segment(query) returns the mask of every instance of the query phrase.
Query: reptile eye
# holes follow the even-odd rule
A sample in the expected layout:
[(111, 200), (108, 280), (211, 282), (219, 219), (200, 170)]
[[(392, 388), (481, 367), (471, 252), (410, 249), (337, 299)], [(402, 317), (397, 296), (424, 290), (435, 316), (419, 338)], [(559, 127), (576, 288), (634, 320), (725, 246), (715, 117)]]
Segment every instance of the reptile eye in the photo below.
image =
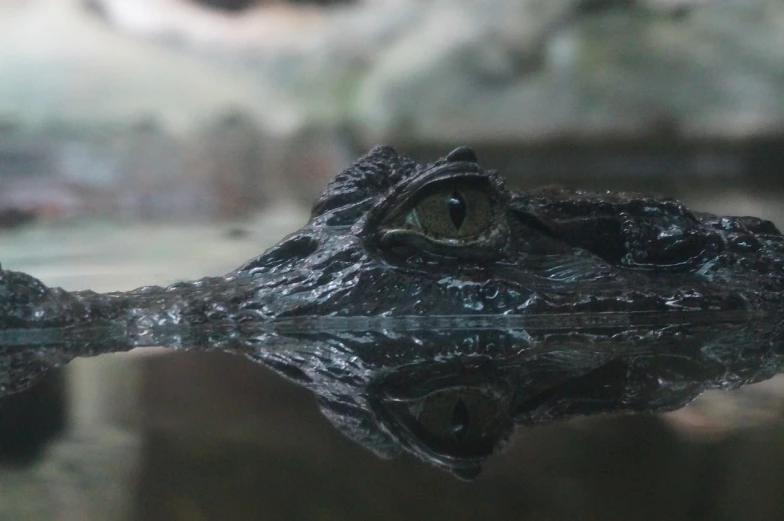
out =
[(508, 427), (504, 412), (503, 401), (479, 389), (468, 387), (442, 389), (416, 399), (387, 401), (387, 409), (400, 425), (433, 452), (459, 458), (479, 457), (489, 455), (501, 439), (505, 437)]
[(381, 201), (373, 210), (365, 224), (377, 244), (391, 261), (415, 261), (429, 255), (459, 258), (494, 259), (504, 254), (504, 247), (509, 239), (509, 230), (503, 205), (505, 194), (492, 176), (467, 173), (447, 173), (449, 177), (435, 178), (414, 178), (414, 182), (399, 186), (400, 190)]
[(476, 238), (492, 227), (494, 220), (493, 202), (487, 192), (482, 190), (470, 183), (462, 182), (443, 184), (423, 198), (411, 208), (405, 218), (405, 226), (410, 229), (418, 230), (433, 238), (468, 240)]

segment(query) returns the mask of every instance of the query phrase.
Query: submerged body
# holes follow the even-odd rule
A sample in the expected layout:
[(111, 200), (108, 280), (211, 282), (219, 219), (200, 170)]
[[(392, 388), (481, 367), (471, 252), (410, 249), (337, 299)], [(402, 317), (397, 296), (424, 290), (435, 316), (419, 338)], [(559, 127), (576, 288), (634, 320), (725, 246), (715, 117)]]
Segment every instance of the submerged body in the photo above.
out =
[(552, 189), (520, 194), (507, 190), (496, 172), (482, 170), (470, 149), (460, 148), (433, 164), (421, 165), (387, 147), (377, 147), (335, 178), (316, 203), (309, 224), (226, 276), (120, 293), (67, 292), (49, 288), (28, 275), (0, 270), (0, 394), (20, 391), (48, 368), (77, 357), (151, 346), (232, 351), (259, 361), (315, 392), (325, 414), (343, 432), (384, 456), (405, 450), (468, 479), (477, 473), (481, 462), (506, 439), (515, 424), (536, 424), (574, 415), (604, 412), (669, 410), (681, 407), (707, 388), (730, 388), (768, 378), (781, 371), (784, 348), (784, 236), (769, 222), (749, 217), (724, 217), (690, 212), (675, 200), (632, 194), (594, 193)]

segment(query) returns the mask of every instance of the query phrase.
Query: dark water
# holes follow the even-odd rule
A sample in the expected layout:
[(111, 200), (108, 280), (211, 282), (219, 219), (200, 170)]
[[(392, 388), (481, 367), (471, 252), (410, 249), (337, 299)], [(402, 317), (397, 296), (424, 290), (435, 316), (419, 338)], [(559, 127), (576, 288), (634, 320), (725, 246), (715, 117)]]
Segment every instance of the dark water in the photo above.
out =
[[(784, 481), (784, 424), (776, 417), (751, 427), (738, 426), (718, 432), (685, 431), (667, 417), (647, 415), (602, 417), (519, 430), (506, 451), (490, 459), (477, 482), (465, 483), (408, 457), (384, 461), (340, 435), (319, 413), (310, 393), (253, 364), (224, 354), (188, 353), (147, 357), (137, 361), (142, 391), (135, 418), (116, 418), (116, 422), (139, 442), (124, 445), (137, 461), (125, 469), (130, 475), (113, 484), (95, 482), (113, 474), (100, 467), (128, 461), (116, 456), (117, 440), (103, 425), (91, 425), (92, 435), (67, 433), (54, 444), (71, 443), (77, 453), (64, 456), (62, 449), (44, 449), (50, 465), (66, 465), (66, 469), (41, 471), (38, 476), (45, 484), (29, 502), (65, 506), (38, 517), (25, 517), (0, 509), (2, 519), (105, 519), (108, 512), (116, 519), (172, 520), (239, 519), (400, 519), (408, 517), (435, 519), (575, 519), (690, 520), (781, 519), (784, 511), (779, 488)], [(4, 463), (0, 498), (12, 493), (8, 484), (23, 475), (25, 469)], [(97, 492), (113, 487), (128, 487), (126, 500)], [(76, 507), (62, 496), (81, 497)]]
[(646, 415), (580, 420), (518, 431), (508, 449), (490, 460), (478, 482), (464, 483), (410, 458), (385, 461), (345, 439), (320, 416), (309, 393), (288, 384), (258, 368), (225, 355), (191, 354), (145, 360), (144, 439), (137, 497), (140, 519), (402, 519), (408, 517), (441, 519), (780, 519), (784, 511), (778, 487), (784, 478), (784, 425), (779, 419), (753, 428), (735, 428), (711, 439), (683, 433), (662, 417)]

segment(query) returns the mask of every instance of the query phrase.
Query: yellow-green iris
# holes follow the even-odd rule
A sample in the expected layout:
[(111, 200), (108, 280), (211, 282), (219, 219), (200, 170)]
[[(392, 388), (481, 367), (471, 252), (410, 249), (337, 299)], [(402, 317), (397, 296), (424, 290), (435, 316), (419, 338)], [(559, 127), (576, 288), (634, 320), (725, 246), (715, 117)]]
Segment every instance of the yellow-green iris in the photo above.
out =
[(440, 238), (463, 239), (471, 239), (480, 235), (493, 225), (493, 206), (489, 195), (484, 191), (467, 183), (449, 183), (440, 187), (420, 201), (409, 213), (406, 218), (406, 222), (409, 226), (420, 229), (429, 235)]

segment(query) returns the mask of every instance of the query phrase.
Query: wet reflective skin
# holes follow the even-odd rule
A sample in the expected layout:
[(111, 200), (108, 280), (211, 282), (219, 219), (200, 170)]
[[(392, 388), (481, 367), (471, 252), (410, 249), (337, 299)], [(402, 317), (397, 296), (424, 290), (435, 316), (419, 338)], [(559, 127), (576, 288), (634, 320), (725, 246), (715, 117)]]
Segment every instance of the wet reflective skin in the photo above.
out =
[(516, 425), (535, 425), (576, 415), (673, 410), (684, 405), (709, 388), (731, 388), (765, 379), (781, 371), (784, 348), (784, 236), (769, 222), (751, 217), (724, 217), (691, 212), (675, 200), (635, 194), (546, 189), (525, 193), (510, 192), (497, 172), (483, 169), (470, 149), (461, 147), (433, 164), (419, 164), (388, 147), (375, 148), (333, 179), (315, 204), (309, 224), (228, 275), (120, 293), (69, 292), (47, 287), (29, 275), (0, 270), (0, 395), (24, 390), (49, 368), (75, 358), (150, 346), (227, 351), (245, 356), (314, 391), (325, 416), (346, 435), (386, 458), (405, 451), (468, 480), (479, 474), (483, 460), (500, 448)]

